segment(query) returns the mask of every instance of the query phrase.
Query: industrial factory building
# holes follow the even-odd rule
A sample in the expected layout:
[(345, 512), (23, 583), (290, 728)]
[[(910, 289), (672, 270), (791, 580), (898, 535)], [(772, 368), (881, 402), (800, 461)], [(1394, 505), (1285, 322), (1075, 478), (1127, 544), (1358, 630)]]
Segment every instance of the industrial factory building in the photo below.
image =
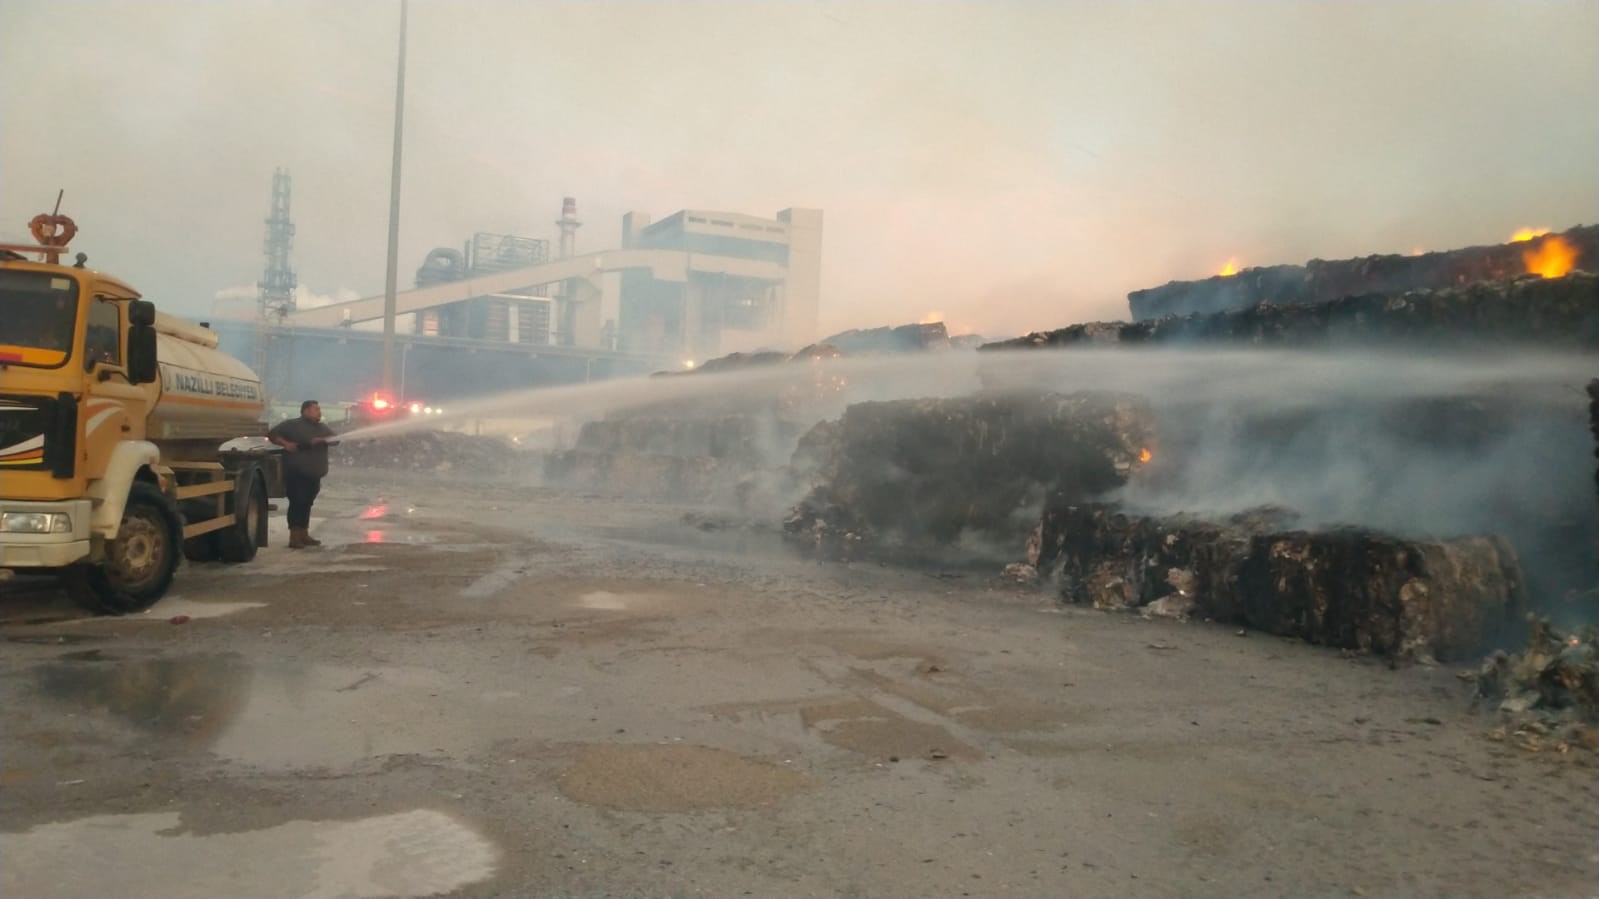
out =
[[(479, 232), (456, 246), (429, 250), (415, 271), (414, 288), (397, 293), (401, 371), (408, 388), (437, 396), (456, 392), (461, 384), (508, 386), (565, 383), (656, 369), (758, 346), (795, 348), (817, 338), (822, 212), (793, 207), (768, 218), (724, 212), (685, 209), (653, 223), (645, 212), (623, 216), (621, 248), (577, 254), (577, 202), (568, 196), (556, 221), (558, 240)], [(225, 343), (263, 370), (272, 393), (309, 390), (294, 381), (305, 372), (367, 390), (378, 368), (370, 363), (372, 330), (384, 319), (383, 295), (309, 308), (297, 308), (288, 258), (293, 225), (289, 218), (287, 172), (275, 176), (267, 239), (268, 268), (254, 322), (248, 329), (222, 322)], [(448, 360), (436, 380), (424, 369), (411, 372), (413, 360)]]
[[(609, 351), (654, 358), (696, 358), (760, 344), (791, 347), (815, 339), (818, 315), (822, 213), (818, 210), (788, 208), (772, 218), (686, 209), (653, 224), (640, 211), (624, 215), (621, 249), (577, 255), (577, 203), (567, 197), (557, 224), (561, 235), (555, 254), (546, 239), (477, 233), (460, 248), (442, 247), (430, 251), (417, 271), (414, 289), (398, 294), (397, 313), (415, 315), (413, 333), (422, 336)], [(382, 296), (288, 312), (283, 323), (303, 327), (347, 327), (383, 317)]]
[(661, 277), (650, 268), (623, 269), (620, 298), (620, 349), (647, 354), (681, 353), (702, 358), (729, 349), (745, 349), (761, 343), (776, 347), (801, 345), (817, 336), (821, 237), (821, 211), (789, 208), (768, 219), (723, 212), (684, 210), (652, 224), (644, 213), (629, 213), (623, 221), (623, 249), (675, 251), (685, 256), (683, 278)]

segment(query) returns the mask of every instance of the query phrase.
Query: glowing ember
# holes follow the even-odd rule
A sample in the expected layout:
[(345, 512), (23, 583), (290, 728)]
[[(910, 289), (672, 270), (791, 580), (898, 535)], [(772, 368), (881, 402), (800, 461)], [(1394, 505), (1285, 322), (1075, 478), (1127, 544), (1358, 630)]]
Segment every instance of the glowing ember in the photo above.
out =
[(1237, 258), (1230, 258), (1218, 273), (1219, 276), (1226, 277), (1236, 275), (1240, 270)]
[(1514, 233), (1508, 242), (1525, 242), (1549, 234), (1551, 229), (1547, 228), (1522, 228)]
[(1151, 450), (1147, 448), (1140, 449), (1138, 459), (1140, 463), (1147, 463), (1151, 461), (1153, 456)]
[(1540, 275), (1545, 278), (1554, 278), (1566, 275), (1575, 265), (1578, 255), (1576, 249), (1559, 236), (1554, 236), (1546, 239), (1536, 248), (1525, 251), (1523, 256), (1528, 272)]

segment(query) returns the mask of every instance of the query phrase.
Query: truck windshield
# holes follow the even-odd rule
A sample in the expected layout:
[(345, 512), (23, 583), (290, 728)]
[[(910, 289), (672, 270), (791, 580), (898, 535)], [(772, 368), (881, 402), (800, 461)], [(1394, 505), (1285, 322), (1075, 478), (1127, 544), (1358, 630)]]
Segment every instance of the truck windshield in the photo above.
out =
[(54, 367), (64, 364), (72, 349), (77, 308), (77, 287), (75, 279), (46, 272), (8, 270), (0, 269), (0, 364)]

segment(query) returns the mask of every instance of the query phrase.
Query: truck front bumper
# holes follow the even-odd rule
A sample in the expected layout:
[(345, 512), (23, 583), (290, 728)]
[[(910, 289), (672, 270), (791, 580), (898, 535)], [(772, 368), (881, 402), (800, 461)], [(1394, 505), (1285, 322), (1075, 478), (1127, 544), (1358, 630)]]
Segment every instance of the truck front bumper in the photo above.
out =
[(0, 500), (0, 519), (8, 513), (41, 513), (71, 516), (70, 529), (64, 532), (35, 533), (0, 530), (0, 569), (26, 569), (64, 566), (88, 557), (92, 546), (90, 527), (92, 505), (89, 500), (46, 501)]

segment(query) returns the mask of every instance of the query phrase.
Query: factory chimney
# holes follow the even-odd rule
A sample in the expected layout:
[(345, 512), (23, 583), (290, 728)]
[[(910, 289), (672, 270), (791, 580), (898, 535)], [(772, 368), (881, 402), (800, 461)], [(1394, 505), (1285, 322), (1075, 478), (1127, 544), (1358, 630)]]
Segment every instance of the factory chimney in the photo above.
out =
[(569, 258), (575, 254), (576, 232), (582, 223), (578, 220), (576, 210), (576, 200), (572, 197), (563, 197), (561, 217), (556, 223), (560, 230), (559, 245), (559, 258)]

